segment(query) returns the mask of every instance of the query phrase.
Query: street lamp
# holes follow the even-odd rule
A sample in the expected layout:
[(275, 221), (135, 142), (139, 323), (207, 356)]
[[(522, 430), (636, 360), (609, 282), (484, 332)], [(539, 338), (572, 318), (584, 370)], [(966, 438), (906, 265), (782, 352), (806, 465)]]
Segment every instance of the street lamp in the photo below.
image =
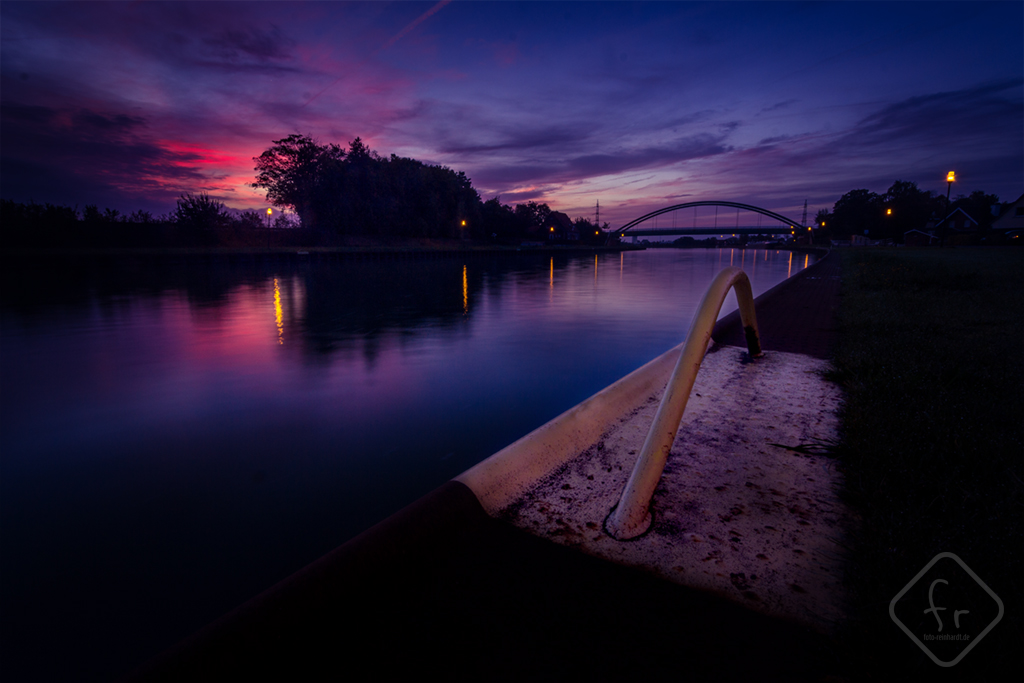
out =
[(267, 212), (267, 226), (269, 229), (270, 225), (270, 220), (272, 213), (272, 209), (268, 207)]
[[(946, 179), (948, 184), (947, 193), (947, 213), (949, 209), (950, 197), (950, 192), (952, 184), (955, 180), (955, 171), (949, 171)], [(947, 222), (949, 215), (941, 222), (940, 236), (940, 247), (944, 247), (946, 232), (947, 234)]]

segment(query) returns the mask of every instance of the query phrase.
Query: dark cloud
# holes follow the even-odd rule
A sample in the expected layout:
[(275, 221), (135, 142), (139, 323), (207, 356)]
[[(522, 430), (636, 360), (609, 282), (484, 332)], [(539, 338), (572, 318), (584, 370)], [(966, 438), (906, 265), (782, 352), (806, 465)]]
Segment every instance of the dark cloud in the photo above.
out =
[(99, 112), (83, 108), (58, 108), (4, 101), (0, 107), (0, 172), (4, 197), (24, 201), (32, 199), (82, 205), (107, 201), (113, 208), (159, 210), (167, 205), (181, 188), (194, 187), (209, 180), (197, 171), (194, 164), (201, 159), (194, 153), (169, 150), (154, 138), (143, 117), (119, 112)]
[(14, 102), (5, 102), (0, 102), (0, 116), (2, 120), (14, 124), (22, 122), (47, 124), (52, 119), (55, 112), (52, 108), (35, 105), (27, 105)]
[(541, 184), (559, 184), (589, 178), (657, 167), (727, 153), (730, 148), (724, 144), (724, 137), (707, 134), (680, 137), (666, 144), (621, 149), (595, 154), (580, 154), (560, 156), (557, 151), (547, 150), (546, 158), (552, 160), (546, 164), (538, 163), (506, 164), (481, 168), (472, 176), (488, 188), (506, 187), (524, 183)]
[(771, 146), (781, 142), (787, 141), (792, 139), (792, 136), (787, 136), (775, 136), (761, 139), (756, 145), (760, 147), (767, 146)]
[(144, 125), (146, 120), (141, 117), (123, 114), (107, 115), (94, 112), (87, 109), (82, 109), (73, 115), (73, 119), (76, 126), (86, 129), (90, 128), (98, 130), (114, 132), (127, 132)]
[(306, 71), (294, 65), (291, 51), (297, 43), (275, 26), (269, 31), (252, 28), (230, 28), (222, 30), (213, 36), (200, 39), (202, 47), (199, 51), (191, 49), (191, 40), (182, 41), (180, 35), (174, 42), (175, 52), (182, 61), (201, 67), (248, 73), (285, 74), (298, 74)]
[(854, 147), (896, 145), (902, 146), (911, 140), (916, 144), (936, 142), (946, 143), (959, 139), (991, 138), (990, 130), (1001, 130), (1013, 133), (1015, 138), (1020, 139), (1024, 122), (1024, 102), (1021, 90), (1024, 79), (1009, 79), (962, 90), (912, 97), (888, 106), (860, 121), (839, 144)]
[(786, 108), (798, 103), (800, 101), (796, 99), (789, 99), (761, 109), (758, 113), (761, 114), (777, 111), (781, 109)]
[(667, 129), (673, 129), (680, 126), (690, 125), (709, 120), (718, 114), (715, 110), (705, 109), (665, 120), (662, 126)]
[(592, 176), (612, 174), (722, 154), (728, 150), (723, 137), (706, 134), (699, 134), (678, 139), (665, 146), (652, 146), (606, 154), (584, 155), (569, 160), (565, 166), (573, 175)]
[(566, 145), (575, 145), (587, 141), (590, 136), (589, 132), (578, 127), (560, 127), (526, 128), (515, 130), (507, 130), (498, 136), (494, 142), (473, 144), (450, 141), (443, 145), (439, 151), (446, 154), (466, 154), (470, 155), (500, 151), (524, 151), (540, 148), (548, 150)]
[(508, 193), (507, 188), (523, 184), (533, 184), (560, 174), (560, 169), (552, 164), (524, 163), (522, 164), (506, 164), (490, 165), (477, 168), (469, 174), (475, 185), (479, 185), (480, 189), (490, 192), (500, 192), (503, 196)]
[(275, 26), (269, 31), (263, 31), (255, 28), (237, 29), (225, 29), (216, 36), (204, 39), (205, 44), (218, 50), (221, 56), (226, 59), (237, 60), (245, 56), (263, 61), (291, 59), (290, 49), (296, 45), (295, 41), (285, 36), (281, 30)]

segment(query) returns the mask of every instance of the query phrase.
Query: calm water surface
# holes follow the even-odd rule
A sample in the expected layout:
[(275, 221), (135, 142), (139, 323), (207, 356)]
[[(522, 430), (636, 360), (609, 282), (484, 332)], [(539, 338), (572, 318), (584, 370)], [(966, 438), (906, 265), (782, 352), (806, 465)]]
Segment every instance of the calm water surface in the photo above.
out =
[[(813, 262), (813, 257), (771, 250), (654, 250), (582, 257), (530, 255), (444, 259), (229, 264), (101, 262), (63, 264), (56, 270), (7, 268), (0, 311), (0, 543), (0, 677), (5, 679), (74, 680), (114, 678), (681, 341), (697, 303), (714, 274), (729, 264), (745, 267), (757, 295)], [(723, 313), (736, 308), (731, 294)]]

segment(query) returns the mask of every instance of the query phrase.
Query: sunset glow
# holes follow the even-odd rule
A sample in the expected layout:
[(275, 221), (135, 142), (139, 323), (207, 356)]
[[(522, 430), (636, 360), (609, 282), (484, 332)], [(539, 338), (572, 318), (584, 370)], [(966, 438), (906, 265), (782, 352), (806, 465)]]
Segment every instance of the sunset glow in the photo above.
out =
[[(798, 216), (805, 200), (814, 208), (829, 208), (844, 193), (860, 186), (881, 192), (898, 178), (919, 183), (922, 189), (942, 193), (942, 170), (956, 164), (961, 191), (985, 190), (1009, 201), (1024, 189), (1023, 5), (1003, 2), (820, 3), (809, 6), (785, 3), (441, 3), (68, 3), (5, 3), (0, 7), (3, 195), (8, 199), (167, 213), (182, 192), (206, 192), (232, 209), (264, 210), (267, 198), (253, 187), (253, 160), (276, 140), (295, 132), (345, 146), (357, 136), (384, 157), (393, 153), (465, 172), (484, 200), (499, 196), (504, 203), (545, 202), (571, 217), (592, 217), (596, 201), (613, 228), (656, 207), (698, 198), (741, 201)], [(949, 62), (950, 44), (972, 45)]]

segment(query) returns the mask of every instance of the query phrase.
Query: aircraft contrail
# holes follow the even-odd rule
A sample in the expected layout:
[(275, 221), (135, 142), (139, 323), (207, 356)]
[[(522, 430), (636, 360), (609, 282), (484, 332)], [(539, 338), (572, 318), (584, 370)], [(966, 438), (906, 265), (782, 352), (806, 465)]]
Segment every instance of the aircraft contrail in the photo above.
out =
[(374, 54), (376, 54), (383, 50), (387, 49), (425, 20), (434, 14), (453, 0), (441, 0), (423, 14), (403, 28), (400, 32), (382, 45)]
[[(387, 41), (381, 46), (372, 52), (373, 57), (392, 46), (399, 40), (428, 18), (453, 0), (441, 0), (406, 26), (394, 36)], [(302, 105), (303, 109), (325, 92), (336, 85), (344, 77), (339, 77), (330, 84), (314, 95)], [(362, 63), (366, 63), (365, 59)]]

